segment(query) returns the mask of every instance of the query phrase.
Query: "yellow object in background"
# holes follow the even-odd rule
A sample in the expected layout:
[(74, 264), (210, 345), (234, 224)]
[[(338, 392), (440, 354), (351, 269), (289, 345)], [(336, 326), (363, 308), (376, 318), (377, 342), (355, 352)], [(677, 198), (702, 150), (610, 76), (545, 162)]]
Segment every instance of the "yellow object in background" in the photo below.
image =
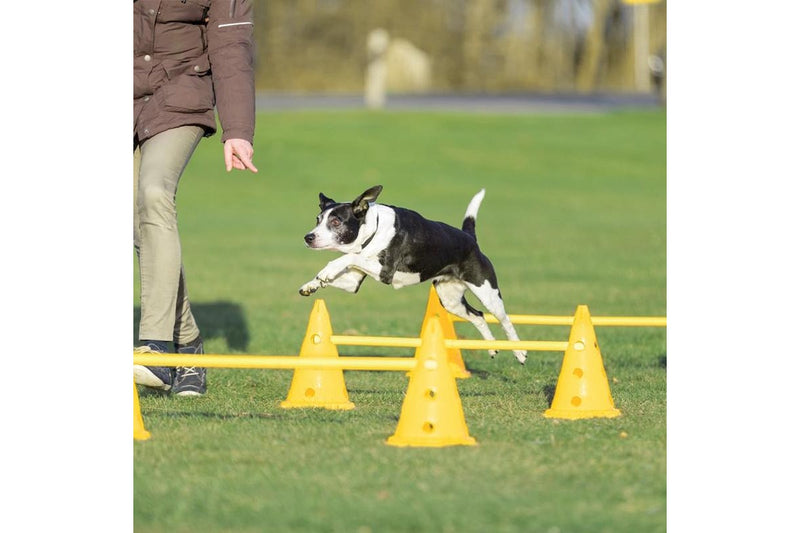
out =
[[(423, 319), (420, 337), (424, 332), (429, 320), (434, 319), (439, 320), (442, 327), (443, 335), (445, 339), (455, 339), (457, 338), (450, 313), (444, 309), (433, 285), (431, 285), (425, 315)], [(448, 360), (456, 378), (468, 378), (472, 374), (466, 369), (461, 352), (460, 348), (447, 348)]]
[(133, 389), (134, 391), (134, 413), (134, 440), (146, 440), (150, 438), (151, 434), (145, 429), (141, 413), (138, 392), (134, 381)]

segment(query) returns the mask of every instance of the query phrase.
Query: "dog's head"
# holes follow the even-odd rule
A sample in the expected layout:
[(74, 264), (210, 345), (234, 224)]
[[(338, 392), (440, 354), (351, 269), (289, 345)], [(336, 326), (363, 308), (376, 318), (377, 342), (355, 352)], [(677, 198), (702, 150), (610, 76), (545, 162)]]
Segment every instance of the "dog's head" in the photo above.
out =
[(359, 231), (365, 220), (370, 206), (375, 201), (382, 190), (382, 185), (377, 185), (365, 191), (350, 203), (339, 203), (321, 193), (319, 195), (320, 212), (316, 220), (317, 224), (315, 228), (305, 235), (304, 239), (307, 247), (314, 249), (331, 249), (335, 250), (354, 243), (359, 235)]

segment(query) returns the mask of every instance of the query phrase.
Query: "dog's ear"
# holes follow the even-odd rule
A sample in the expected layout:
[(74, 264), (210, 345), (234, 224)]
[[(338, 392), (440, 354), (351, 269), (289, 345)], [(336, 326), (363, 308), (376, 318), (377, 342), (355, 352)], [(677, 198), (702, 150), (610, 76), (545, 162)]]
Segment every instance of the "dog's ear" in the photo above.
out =
[(319, 193), (319, 197), (320, 203), (319, 202), (320, 211), (324, 211), (327, 207), (336, 203), (334, 200), (327, 197), (322, 193)]
[(369, 204), (375, 201), (382, 190), (382, 185), (377, 185), (362, 193), (361, 195), (352, 202), (353, 211), (356, 216), (363, 216), (366, 212), (369, 206)]

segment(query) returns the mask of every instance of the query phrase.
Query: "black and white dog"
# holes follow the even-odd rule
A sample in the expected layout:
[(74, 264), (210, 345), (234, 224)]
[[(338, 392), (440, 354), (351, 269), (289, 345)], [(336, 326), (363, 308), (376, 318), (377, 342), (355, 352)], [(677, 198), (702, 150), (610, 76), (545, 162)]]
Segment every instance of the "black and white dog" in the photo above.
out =
[[(335, 250), (345, 254), (330, 262), (310, 281), (299, 289), (300, 294), (306, 296), (329, 285), (355, 294), (367, 275), (397, 289), (431, 280), (442, 304), (446, 310), (472, 323), (486, 340), (495, 340), (482, 312), (474, 308), (466, 301), (465, 293), (468, 288), (499, 321), (510, 340), (520, 340), (506, 313), (493, 266), (478, 246), (475, 231), (475, 221), (485, 190), (475, 195), (469, 204), (460, 230), (441, 222), (431, 221), (408, 209), (374, 203), (383, 188), (379, 185), (369, 189), (349, 203), (337, 203), (320, 192), (320, 213), (317, 218), (317, 226), (304, 237), (307, 247), (319, 250)], [(525, 363), (527, 351), (514, 349), (514, 355), (520, 363)], [(497, 350), (489, 350), (493, 357)]]

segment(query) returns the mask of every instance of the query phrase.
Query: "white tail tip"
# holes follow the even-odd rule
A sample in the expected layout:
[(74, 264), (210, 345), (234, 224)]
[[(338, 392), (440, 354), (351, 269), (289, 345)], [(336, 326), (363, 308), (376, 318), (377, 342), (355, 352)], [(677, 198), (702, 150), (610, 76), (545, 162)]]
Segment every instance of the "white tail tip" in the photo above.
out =
[(473, 217), (471, 218), (476, 219), (478, 210), (485, 195), (485, 189), (481, 189), (472, 199), (469, 204), (466, 211), (464, 218)]

